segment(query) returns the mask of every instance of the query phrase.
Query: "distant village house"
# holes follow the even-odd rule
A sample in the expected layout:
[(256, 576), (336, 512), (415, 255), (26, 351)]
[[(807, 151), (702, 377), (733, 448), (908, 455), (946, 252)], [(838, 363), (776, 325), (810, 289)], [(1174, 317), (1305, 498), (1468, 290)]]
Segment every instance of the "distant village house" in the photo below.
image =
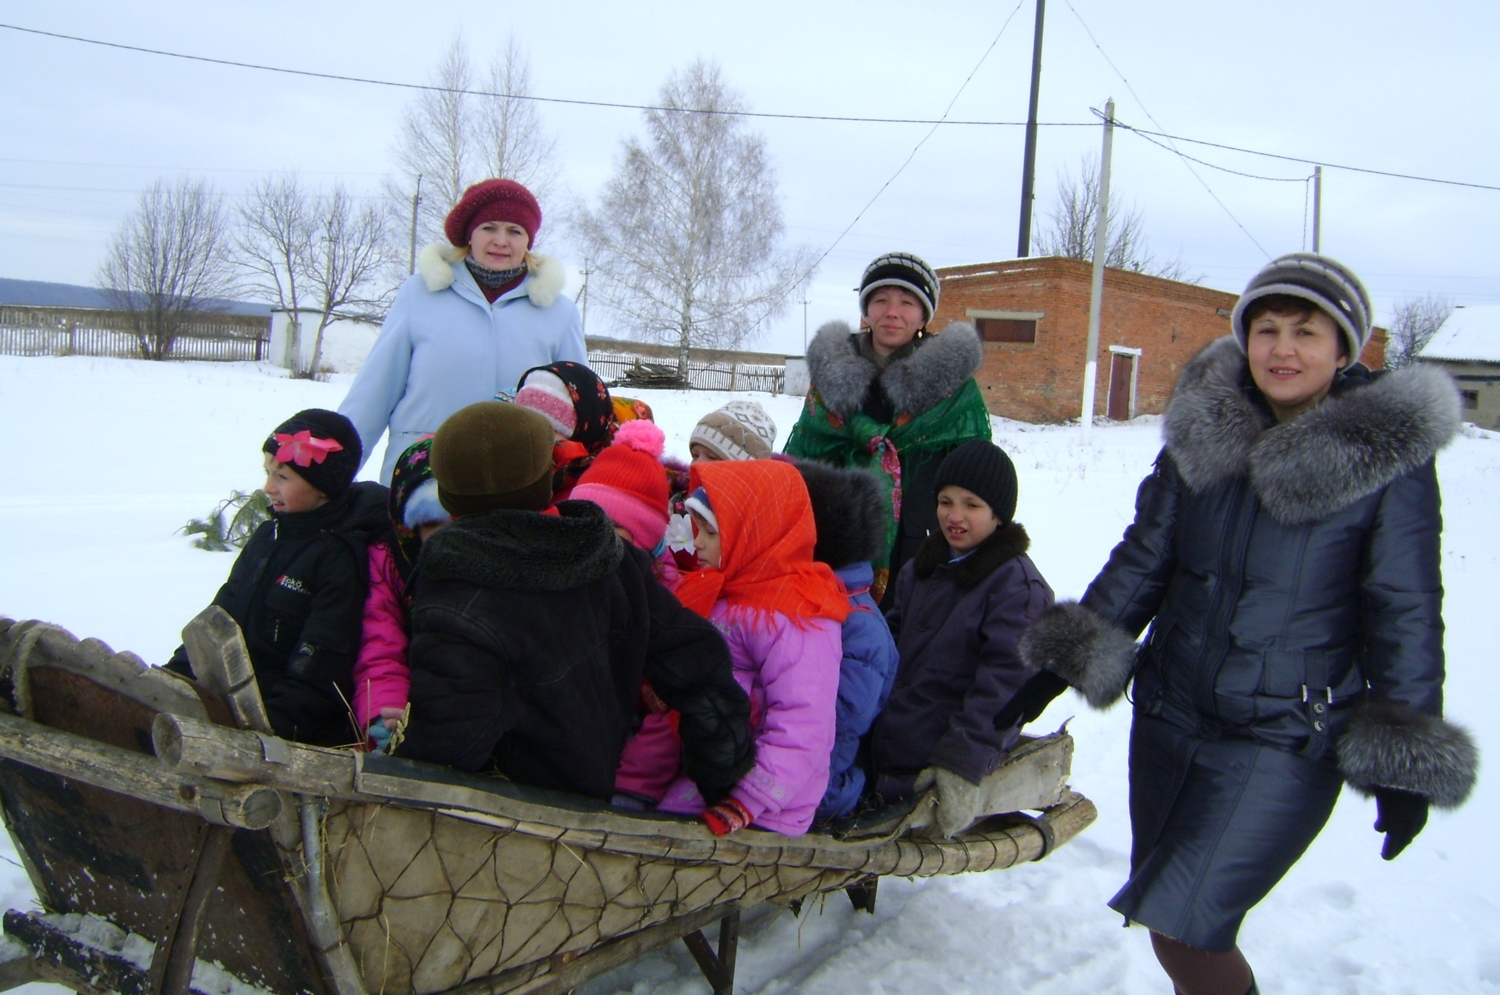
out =
[(1456, 380), (1462, 399), (1462, 418), (1484, 429), (1500, 429), (1500, 305), (1456, 307), (1417, 356), (1419, 362), (1435, 364), (1447, 370)]

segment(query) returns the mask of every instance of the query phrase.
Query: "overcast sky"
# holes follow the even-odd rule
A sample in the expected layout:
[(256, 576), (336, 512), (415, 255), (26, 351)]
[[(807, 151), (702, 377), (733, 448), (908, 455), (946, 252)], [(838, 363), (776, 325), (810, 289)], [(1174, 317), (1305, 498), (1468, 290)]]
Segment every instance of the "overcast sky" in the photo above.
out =
[[(1365, 175), (1332, 168), (1332, 163), (1500, 186), (1500, 4), (1485, 0), (1438, 4), (1270, 0), (1051, 0), (1047, 12), (1040, 119), (1084, 123), (1112, 95), (1121, 121), (1178, 135), (1325, 162), (1323, 250), (1356, 268), (1370, 287), (1381, 319), (1406, 296), (1438, 292), (1457, 304), (1500, 303), (1500, 192)], [(458, 31), (481, 64), (512, 35), (530, 55), (536, 95), (649, 104), (669, 73), (700, 57), (716, 60), (753, 111), (937, 118), (1014, 12), (1013, 19), (950, 113), (956, 120), (1025, 120), (1035, 0), (989, 3), (530, 3), (145, 3), (0, 0), (0, 23), (238, 61), (406, 82), (424, 82)], [(160, 176), (203, 176), (234, 198), (260, 175), (296, 168), (314, 186), (339, 181), (370, 196), (393, 167), (391, 147), (412, 91), (267, 73), (122, 51), (0, 30), (0, 276), (92, 284), (112, 232), (142, 189)], [(892, 248), (914, 251), (939, 267), (1015, 256), (1023, 128), (942, 126), (822, 264), (810, 288), (809, 324), (855, 316), (853, 286), (868, 259)], [(1142, 213), (1150, 250), (1218, 288), (1236, 291), (1267, 257), (1306, 246), (1306, 183), (1243, 178), (1197, 164), (1198, 180), (1179, 157), (1127, 132), (1116, 132), (1114, 191)], [(901, 165), (930, 128), (919, 125), (756, 120), (779, 175), (789, 239), (823, 252)], [(640, 112), (543, 105), (542, 119), (557, 141), (559, 176), (545, 212), (559, 214), (566, 197), (593, 198), (609, 174), (622, 137), (641, 132)], [(1098, 127), (1043, 127), (1038, 152), (1037, 214), (1044, 223), (1062, 169), (1099, 150)], [(1190, 155), (1238, 171), (1298, 181), (1312, 172), (1304, 165), (1182, 144)], [(804, 308), (795, 305), (770, 327), (759, 346), (800, 352)], [(576, 263), (573, 252), (543, 227), (543, 247)], [(589, 315), (590, 332), (604, 332), (604, 316)]]

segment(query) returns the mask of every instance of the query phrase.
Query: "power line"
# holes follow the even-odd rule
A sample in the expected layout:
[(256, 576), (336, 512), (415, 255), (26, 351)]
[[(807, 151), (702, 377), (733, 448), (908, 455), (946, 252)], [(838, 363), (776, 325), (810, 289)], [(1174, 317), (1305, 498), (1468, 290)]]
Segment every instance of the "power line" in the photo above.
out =
[[(804, 121), (891, 124), (952, 125), (990, 127), (1025, 127), (1025, 121), (961, 120), (906, 118), (888, 118), (844, 115), (820, 115), (703, 108), (688, 108), (606, 101), (549, 97), (412, 83), (267, 65), (242, 61), (182, 53), (0, 23), (0, 28), (38, 36), (115, 49), (203, 63), (312, 78), (419, 91), (460, 94), (565, 105), (615, 109)], [(1045, 122), (1046, 127), (1093, 127), (1091, 122)]]
[(1117, 121), (1117, 126), (1145, 135), (1151, 135), (1171, 140), (1307, 165), (1321, 165), (1326, 168), (1386, 177), (1490, 191), (1500, 191), (1500, 185), (1493, 185), (1424, 176), (1335, 163), (1322, 159), (1311, 159), (1267, 152), (1155, 131), (1131, 127)]
[[(649, 111), (710, 114), (767, 119), (884, 124), (913, 124), (992, 127), (1025, 127), (1025, 121), (955, 120), (908, 118), (887, 118), (846, 115), (818, 115), (691, 108), (687, 109), (641, 104), (549, 97), (452, 88), (287, 68), (162, 50), (0, 23), (0, 29), (79, 43), (191, 61), (305, 77), (420, 91), (450, 93), (579, 106)], [(1500, 192), (1500, 186), (1425, 176), (1344, 164), (1262, 151), (1157, 131), (1135, 128), (1116, 121), (1116, 125), (1141, 134), (1251, 155), (1385, 177)], [(1098, 50), (1145, 111), (1133, 87), (1104, 52), (1081, 17), (1069, 6)], [(1094, 122), (1038, 122), (1041, 127), (1094, 127)], [(41, 162), (45, 160), (6, 159), (0, 161)], [(93, 165), (85, 163), (62, 164)]]
[[(1097, 50), (1111, 68), (1126, 86), (1131, 95), (1147, 116), (1159, 128), (1163, 128), (1150, 112), (1133, 88), (1129, 81), (1105, 52), (1070, 0), (1063, 0), (1074, 15)], [(1183, 164), (1230, 219), (1261, 252), (1270, 260), (1271, 255), (1238, 219), (1192, 166), (1187, 157), (1182, 157)], [(1178, 152), (1174, 147), (1169, 151)]]
[[(92, 168), (110, 168), (167, 171), (267, 173), (275, 170), (246, 167), (230, 167), (208, 166), (193, 167), (177, 166), (151, 166), (139, 164), (104, 163), (64, 160), (0, 157), (0, 163), (34, 164), (76, 166)], [(359, 172), (340, 170), (309, 170), (297, 169), (296, 172), (312, 175), (322, 174), (348, 176), (352, 175), (381, 176), (386, 174), (373, 172)]]
[(958, 89), (940, 118), (933, 122), (930, 130), (920, 139), (904, 162), (875, 193), (837, 237), (799, 277), (790, 283), (786, 289), (769, 307), (756, 324), (766, 319), (782, 302), (793, 289), (807, 279), (840, 243), (913, 160), (918, 152), (943, 123), (960, 97), (996, 46), (1025, 0), (1018, 0), (1017, 4), (1005, 21), (989, 47), (985, 51)]

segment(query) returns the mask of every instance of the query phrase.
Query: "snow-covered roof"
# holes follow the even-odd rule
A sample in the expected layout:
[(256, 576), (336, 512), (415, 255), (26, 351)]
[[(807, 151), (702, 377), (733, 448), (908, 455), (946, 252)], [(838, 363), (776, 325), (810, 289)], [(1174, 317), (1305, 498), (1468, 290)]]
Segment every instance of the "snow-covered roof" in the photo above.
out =
[(1500, 362), (1500, 305), (1456, 307), (1419, 354), (1422, 359), (1477, 362)]

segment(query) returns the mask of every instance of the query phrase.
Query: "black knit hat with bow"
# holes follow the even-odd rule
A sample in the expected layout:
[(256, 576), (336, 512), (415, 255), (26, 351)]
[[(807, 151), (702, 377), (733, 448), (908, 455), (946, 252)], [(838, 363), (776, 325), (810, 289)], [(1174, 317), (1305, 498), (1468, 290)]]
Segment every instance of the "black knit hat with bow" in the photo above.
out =
[(362, 443), (357, 431), (348, 418), (336, 412), (324, 409), (306, 409), (296, 414), (276, 428), (263, 444), (263, 451), (291, 469), (330, 499), (337, 499), (347, 492), (362, 461)]

